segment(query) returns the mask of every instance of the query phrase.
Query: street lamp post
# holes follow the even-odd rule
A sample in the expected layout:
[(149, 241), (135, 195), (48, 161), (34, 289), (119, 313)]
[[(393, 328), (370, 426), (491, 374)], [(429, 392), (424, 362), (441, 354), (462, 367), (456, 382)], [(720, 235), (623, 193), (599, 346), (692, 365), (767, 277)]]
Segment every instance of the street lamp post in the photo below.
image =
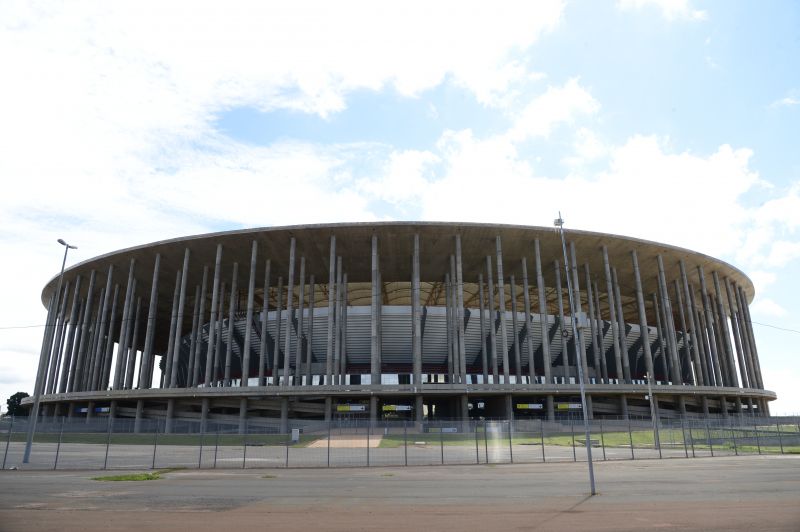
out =
[[(51, 312), (54, 313), (53, 318), (45, 327), (43, 342), (34, 390), (33, 404), (28, 418), (26, 444), (23, 459), (23, 463), (29, 463), (32, 446), (32, 442), (38, 417), (40, 405), (40, 399), (42, 392), (43, 383), (47, 369), (47, 363), (52, 346), (53, 332), (52, 330), (55, 325), (56, 317), (63, 281), (64, 272), (68, 251), (77, 247), (71, 245), (59, 238), (58, 243), (64, 246), (65, 250), (58, 282), (57, 288), (53, 297), (53, 302), (51, 306)], [(51, 323), (53, 327), (49, 326)]]
[[(583, 330), (585, 318), (581, 315), (576, 315), (575, 306), (571, 283), (571, 278), (569, 270), (564, 232), (564, 222), (559, 211), (559, 217), (554, 221), (554, 225), (558, 228), (561, 240), (565, 272), (567, 280), (567, 288), (570, 307), (570, 311), (572, 315), (571, 323), (575, 347), (576, 357), (576, 363), (578, 374), (585, 432), (585, 444), (586, 448), (591, 494), (592, 496), (596, 494), (593, 465), (591, 443), (591, 435), (589, 422), (584, 379), (582, 359), (584, 355), (579, 348), (580, 345), (578, 328), (576, 324), (576, 317), (582, 321), (581, 330)], [(568, 352), (563, 354), (568, 357)]]

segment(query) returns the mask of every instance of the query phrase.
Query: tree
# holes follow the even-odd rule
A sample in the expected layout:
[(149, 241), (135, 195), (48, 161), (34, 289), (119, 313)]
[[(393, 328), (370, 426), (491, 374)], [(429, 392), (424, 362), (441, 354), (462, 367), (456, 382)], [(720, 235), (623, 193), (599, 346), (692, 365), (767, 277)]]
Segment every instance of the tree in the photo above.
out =
[(7, 413), (14, 416), (25, 415), (27, 414), (27, 408), (21, 405), (22, 399), (29, 397), (29, 394), (25, 392), (18, 392), (10, 396), (7, 400), (8, 411)]

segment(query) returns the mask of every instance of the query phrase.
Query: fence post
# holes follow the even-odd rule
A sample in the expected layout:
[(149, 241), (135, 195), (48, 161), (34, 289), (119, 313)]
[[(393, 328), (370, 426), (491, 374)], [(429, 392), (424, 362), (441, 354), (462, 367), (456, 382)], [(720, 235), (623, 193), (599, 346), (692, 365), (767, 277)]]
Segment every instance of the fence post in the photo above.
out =
[(488, 444), (487, 423), (488, 422), (484, 421), (484, 433), (485, 455), (485, 459), (487, 465), (489, 463), (488, 452)]
[(694, 443), (693, 428), (691, 424), (690, 423), (689, 430), (689, 434), (690, 442), (692, 453), (692, 457), (694, 458), (696, 457)]
[(58, 460), (60, 452), (60, 446), (63, 438), (64, 420), (64, 416), (62, 416), (60, 427), (59, 437), (56, 451), (54, 463), (53, 470), (57, 469)]
[(113, 423), (114, 419), (113, 416), (109, 416), (108, 423), (107, 438), (103, 470), (107, 470), (107, 464), (111, 437), (113, 430)]
[(151, 469), (155, 469), (156, 462), (156, 458), (158, 439), (159, 420), (157, 418), (154, 433), (153, 449), (153, 453)]
[(367, 426), (367, 440), (366, 438), (367, 444), (367, 467), (370, 467), (370, 438), (371, 426), (372, 422), (370, 420), (370, 422)]
[(753, 424), (753, 428), (757, 444), (757, 445), (758, 454), (761, 455), (762, 454), (761, 450), (759, 433), (757, 428), (755, 422)]
[(213, 468), (216, 469), (217, 462), (217, 458), (219, 443), (219, 426), (217, 426), (214, 455)]
[[(247, 430), (248, 432), (247, 425), (247, 420), (245, 420), (245, 423), (243, 439), (243, 454), (242, 469), (245, 469), (246, 465), (247, 443)], [(288, 455), (288, 451), (287, 449), (287, 453)]]
[(572, 447), (574, 463), (575, 462), (577, 461), (575, 445), (574, 421), (574, 420), (571, 416), (570, 418), (571, 424)]
[(782, 439), (782, 435), (779, 421), (776, 421), (776, 425), (778, 434), (779, 441), (781, 452), (781, 454), (784, 454), (784, 449)]
[(706, 420), (705, 426), (706, 424), (707, 439), (712, 457), (714, 457), (713, 445), (710, 433), (710, 430), (708, 420)]
[(443, 466), (444, 462), (443, 439), (443, 427), (440, 423), (440, 432), (439, 430), (440, 438), (441, 459), (441, 463)]
[(288, 470), (289, 464), (289, 441), (286, 441), (285, 446), (285, 468), (287, 468)]
[(408, 467), (408, 458), (407, 453), (408, 449), (407, 442), (407, 420), (404, 420), (404, 465)]
[(632, 436), (631, 421), (629, 416), (628, 420), (629, 438), (631, 453), (631, 460), (635, 460), (634, 447)]
[(680, 418), (682, 434), (682, 439), (684, 447), (685, 453), (685, 458), (688, 458), (688, 446), (687, 448), (685, 429), (684, 421), (683, 417)]
[(603, 460), (605, 461), (607, 460), (605, 447), (604, 440), (604, 433), (602, 421), (602, 417), (600, 420), (599, 418), (600, 431), (601, 443), (603, 455)]
[(545, 463), (546, 461), (545, 451), (544, 436), (543, 423), (543, 419), (540, 419), (540, 440), (542, 452), (542, 462)]
[(327, 466), (329, 469), (330, 465), (330, 459), (331, 437), (331, 429), (332, 421), (328, 421), (328, 429), (327, 450)]
[(8, 451), (10, 444), (11, 435), (13, 430), (14, 418), (12, 414), (8, 432), (6, 446), (4, 453), (2, 468), (4, 471), (6, 463)]
[(736, 437), (735, 430), (732, 424), (729, 427), (731, 431), (732, 441), (736, 457), (737, 455), (738, 457), (738, 447), (736, 441)]
[(509, 426), (508, 433), (509, 441), (510, 461), (513, 465), (513, 454), (512, 433), (512, 428), (513, 420), (509, 420), (508, 422)]
[(480, 464), (479, 457), (479, 444), (478, 439), (477, 422), (474, 427), (475, 446), (476, 456), (476, 464)]
[(201, 469), (202, 465), (203, 443), (204, 445), (204, 431), (202, 426), (201, 424), (201, 428), (199, 442), (199, 452), (198, 465), (198, 469)]

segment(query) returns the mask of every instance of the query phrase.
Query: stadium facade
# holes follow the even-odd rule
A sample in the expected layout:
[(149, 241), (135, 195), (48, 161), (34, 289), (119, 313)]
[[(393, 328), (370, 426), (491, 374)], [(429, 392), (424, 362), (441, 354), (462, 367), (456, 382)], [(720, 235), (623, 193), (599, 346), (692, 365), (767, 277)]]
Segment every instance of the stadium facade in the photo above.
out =
[(754, 298), (753, 284), (744, 273), (722, 261), (690, 250), (642, 240), (586, 231), (567, 231), (566, 268), (559, 236), (552, 228), (484, 224), (392, 222), (295, 226), (232, 231), (181, 238), (121, 250), (80, 263), (66, 270), (60, 294), (56, 277), (43, 290), (42, 301), (49, 310), (36, 386), (43, 416), (113, 416), (164, 420), (168, 433), (175, 420), (239, 420), (240, 426), (257, 417), (280, 419), (354, 417), (377, 419), (555, 418), (580, 414), (577, 362), (581, 363), (586, 383), (588, 417), (647, 416), (656, 409), (662, 417), (747, 414), (766, 415), (775, 394), (764, 389), (748, 303)]

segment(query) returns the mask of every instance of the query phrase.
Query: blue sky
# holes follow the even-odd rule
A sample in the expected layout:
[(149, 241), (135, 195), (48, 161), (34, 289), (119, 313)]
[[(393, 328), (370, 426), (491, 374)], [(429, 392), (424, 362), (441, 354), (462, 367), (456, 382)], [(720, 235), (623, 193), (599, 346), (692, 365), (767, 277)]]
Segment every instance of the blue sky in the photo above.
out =
[[(687, 0), (625, 0), (601, 2), (552, 2), (345, 3), (302, 2), (273, 6), (256, 2), (86, 3), (4, 2), (0, 7), (0, 51), (0, 68), (6, 81), (0, 88), (0, 171), (5, 187), (0, 199), (0, 245), (13, 260), (2, 261), (0, 328), (44, 323), (39, 291), (59, 266), (58, 237), (78, 244), (69, 264), (126, 246), (182, 235), (235, 228), (296, 223), (401, 219), (475, 221), (549, 225), (559, 209), (570, 227), (641, 237), (687, 247), (727, 260), (752, 276), (758, 292), (752, 306), (765, 383), (779, 394), (772, 412), (800, 413), (798, 333), (774, 328), (799, 330), (800, 216), (800, 8), (796, 2), (694, 2)], [(0, 329), (0, 399), (32, 387), (41, 329)]]

